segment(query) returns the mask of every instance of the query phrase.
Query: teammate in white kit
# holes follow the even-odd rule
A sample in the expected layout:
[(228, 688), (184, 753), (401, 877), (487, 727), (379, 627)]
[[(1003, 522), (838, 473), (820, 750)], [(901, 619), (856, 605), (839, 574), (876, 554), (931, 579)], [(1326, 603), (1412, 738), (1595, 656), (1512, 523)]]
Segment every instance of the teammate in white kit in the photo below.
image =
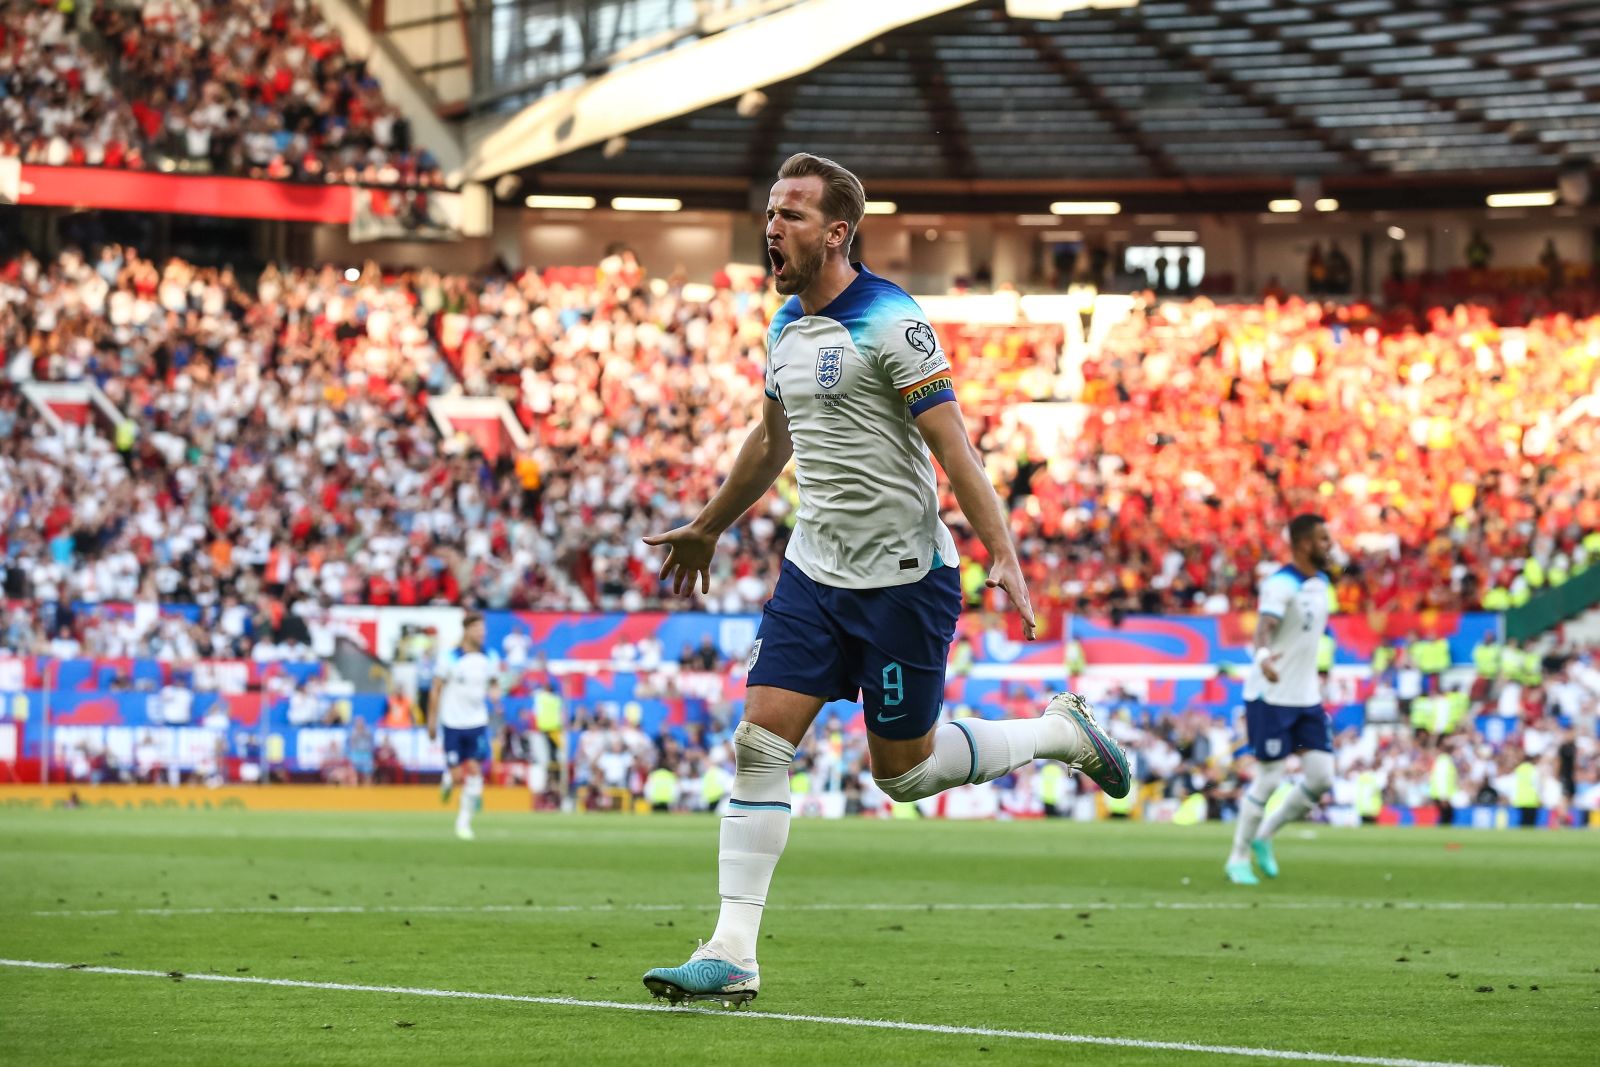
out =
[[(1325, 572), (1333, 542), (1322, 517), (1307, 513), (1294, 518), (1288, 527), (1292, 561), (1261, 583), (1254, 660), (1244, 688), (1248, 738), (1259, 768), (1241, 806), (1233, 844), (1224, 872), (1231, 883), (1258, 885), (1251, 857), (1268, 878), (1279, 876), (1271, 839), (1281, 827), (1310, 813), (1331, 786), (1333, 769), (1331, 726), (1323, 708), (1317, 656), (1330, 614), (1331, 584)], [(1285, 761), (1292, 754), (1300, 754), (1303, 777), (1272, 816), (1262, 823), (1266, 805), (1285, 777)]]
[(447, 800), (453, 788), (461, 788), (455, 834), (463, 840), (473, 840), (472, 817), (481, 804), (485, 766), (490, 758), (490, 689), (499, 672), (497, 661), (484, 651), (485, 624), (482, 614), (468, 613), (464, 618), (461, 648), (442, 655), (437, 665), (428, 714), (428, 736), (431, 741), (443, 726), (446, 769), (441, 783), (443, 798)]
[(745, 1006), (760, 987), (755, 944), (771, 877), (787, 838), (790, 820), (789, 764), (825, 701), (863, 697), (872, 773), (890, 799), (909, 803), (957, 785), (990, 781), (1043, 757), (1077, 766), (1112, 797), (1126, 796), (1131, 784), (1126, 758), (1076, 694), (1058, 694), (1038, 718), (1003, 721), (968, 719), (939, 724), (948, 652), (962, 605), (955, 543), (940, 518), (931, 449), (990, 558), (989, 586), (1004, 589), (1032, 640), (1033, 614), (1005, 513), (971, 443), (956, 400), (951, 366), (919, 307), (902, 289), (848, 259), (866, 197), (858, 179), (834, 162), (801, 152), (783, 163), (769, 200), (766, 237), (777, 290), (790, 296), (769, 326), (763, 419), (747, 439), (721, 489), (690, 524), (645, 540), (670, 549), (660, 575), (678, 592), (710, 587), (710, 566), (719, 535), (762, 497), (793, 456), (799, 490), (798, 518), (776, 588), (749, 656), (745, 717), (733, 734), (737, 774), (719, 836), (720, 917), (712, 937), (682, 966), (651, 969), (643, 980), (654, 996)]

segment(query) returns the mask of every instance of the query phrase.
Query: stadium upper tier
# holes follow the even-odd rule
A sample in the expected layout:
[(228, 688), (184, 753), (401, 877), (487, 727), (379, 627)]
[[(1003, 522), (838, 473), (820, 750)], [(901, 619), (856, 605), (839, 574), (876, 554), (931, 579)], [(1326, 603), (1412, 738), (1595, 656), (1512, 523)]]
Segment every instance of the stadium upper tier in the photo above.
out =
[(0, 0), (0, 155), (15, 155), (30, 163), (213, 172), (272, 179), (396, 185), (437, 185), (443, 180), (431, 154), (412, 143), (409, 123), (386, 99), (362, 63), (345, 55), (341, 42), (309, 0), (268, 0), (251, 4), (217, 0), (174, 0), (121, 6), (97, 5), (91, 21), (32, 0)]
[[(631, 257), (613, 257), (600, 269), (501, 278), (367, 272), (352, 283), (334, 270), (267, 271), (253, 284), (173, 259), (162, 267), (114, 245), (90, 260), (70, 252), (51, 264), (24, 256), (0, 267), (0, 345), (10, 382), (94, 379), (139, 430), (117, 442), (93, 428), (53, 433), (15, 387), (0, 392), (0, 508), (6, 595), (35, 601), (253, 598), (263, 592), (329, 602), (468, 603), (493, 607), (633, 610), (667, 603), (641, 536), (688, 520), (713, 491), (760, 408), (764, 328), (776, 298), (758, 288), (718, 287), (698, 301), (673, 284), (647, 285)], [(1282, 556), (1281, 525), (1300, 509), (1326, 513), (1351, 565), (1337, 586), (1343, 608), (1476, 607), (1482, 593), (1584, 565), (1600, 530), (1596, 424), (1585, 399), (1596, 386), (1600, 320), (1549, 313), (1513, 329), (1472, 305), (1413, 321), (1295, 300), (1235, 306), (1142, 302), (1085, 367), (1079, 404), (1016, 404), (1062, 392), (1059, 328), (940, 330), (954, 363), (969, 425), (1011, 513), (1042, 618), (1063, 610), (1224, 611), (1251, 607), (1257, 566)], [(767, 598), (794, 513), (794, 483), (788, 477), (727, 535), (706, 609), (752, 611)], [(428, 395), (451, 392), (507, 396), (530, 435), (531, 449), (488, 463), (459, 438), (441, 440), (424, 413)], [(975, 606), (983, 596), (979, 545), (946, 498)], [(1042, 410), (1080, 428), (1055, 444), (1028, 415)]]
[[(627, 121), (553, 130), (545, 100), (483, 140), (474, 177), (485, 181), (512, 172), (543, 191), (644, 192), (657, 175), (695, 176), (695, 207), (744, 207), (750, 181), (763, 179), (794, 151), (813, 151), (850, 164), (874, 196), (896, 201), (902, 211), (1039, 211), (1050, 189), (1071, 200), (1119, 200), (1129, 212), (1261, 211), (1268, 196), (1287, 196), (1296, 178), (1316, 178), (1346, 209), (1482, 205), (1484, 192), (1552, 181), (1565, 167), (1590, 167), (1600, 152), (1600, 6), (1589, 0), (1161, 0), (1075, 10), (1058, 19), (1023, 17), (1005, 0), (926, 4), (938, 14), (909, 20), (857, 44), (854, 19), (842, 27), (808, 27), (803, 4), (789, 12), (788, 40), (769, 40), (776, 18), (730, 30), (771, 60), (753, 72), (705, 61), (687, 47)], [(562, 107), (582, 114), (595, 87), (569, 88)], [(720, 94), (693, 94), (694, 73), (709, 67)], [(792, 75), (783, 62), (809, 49), (818, 61)], [(636, 66), (612, 77), (643, 82)], [(864, 20), (892, 6), (865, 4)]]

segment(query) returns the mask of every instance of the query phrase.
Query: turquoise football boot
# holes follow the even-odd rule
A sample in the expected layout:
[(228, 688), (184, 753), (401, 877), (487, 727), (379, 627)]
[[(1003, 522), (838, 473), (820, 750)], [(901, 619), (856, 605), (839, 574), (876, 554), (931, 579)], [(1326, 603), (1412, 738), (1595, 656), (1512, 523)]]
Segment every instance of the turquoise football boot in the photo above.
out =
[(702, 944), (685, 964), (675, 967), (653, 968), (645, 973), (642, 981), (655, 999), (665, 998), (674, 1006), (686, 1002), (706, 1002), (719, 1003), (728, 1010), (744, 1010), (757, 997), (760, 983), (758, 968), (728, 960), (714, 944)]
[(1260, 884), (1249, 861), (1242, 862), (1230, 862), (1225, 865), (1225, 874), (1229, 882), (1236, 885), (1244, 885), (1251, 886)]
[(1275, 857), (1274, 848), (1270, 839), (1258, 839), (1251, 841), (1251, 849), (1257, 865), (1268, 879), (1276, 879), (1279, 874), (1279, 867)]
[(1127, 758), (1122, 748), (1099, 724), (1088, 701), (1083, 696), (1073, 693), (1059, 693), (1049, 702), (1043, 715), (1062, 717), (1078, 728), (1073, 734), (1081, 734), (1082, 740), (1066, 752), (1047, 751), (1037, 754), (1042, 758), (1056, 759), (1082, 772), (1099, 786), (1110, 798), (1121, 799), (1128, 795), (1133, 784)]

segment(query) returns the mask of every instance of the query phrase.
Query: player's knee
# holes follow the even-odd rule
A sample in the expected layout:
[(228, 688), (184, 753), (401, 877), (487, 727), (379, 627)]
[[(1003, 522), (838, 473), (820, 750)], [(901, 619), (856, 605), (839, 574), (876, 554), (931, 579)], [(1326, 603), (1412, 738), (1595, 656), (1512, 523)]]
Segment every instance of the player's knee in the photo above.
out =
[(1259, 762), (1256, 776), (1249, 791), (1251, 796), (1264, 803), (1277, 789), (1282, 782), (1285, 775), (1285, 770), (1282, 760)]
[(1331, 789), (1333, 774), (1332, 758), (1328, 753), (1313, 752), (1307, 754), (1303, 761), (1303, 772), (1302, 787), (1308, 795), (1314, 799), (1320, 798)]
[(877, 786), (892, 800), (898, 803), (909, 803), (922, 799), (931, 794), (924, 786), (921, 780), (910, 782), (906, 781), (916, 773), (912, 771), (910, 774), (891, 780), (875, 779)]
[(736, 768), (733, 797), (749, 801), (787, 800), (789, 768), (795, 753), (794, 745), (764, 728), (745, 720), (735, 730), (732, 738)]
[(1310, 797), (1317, 799), (1328, 793), (1332, 786), (1332, 777), (1330, 773), (1324, 772), (1313, 772), (1308, 770), (1302, 781), (1302, 787)]
[(776, 734), (748, 721), (744, 721), (735, 729), (732, 740), (734, 749), (736, 769), (740, 771), (777, 767), (785, 770), (794, 759), (795, 747)]
[(874, 778), (875, 784), (892, 800), (898, 803), (909, 803), (928, 797), (939, 791), (932, 774), (932, 759), (925, 761), (906, 773), (891, 779)]

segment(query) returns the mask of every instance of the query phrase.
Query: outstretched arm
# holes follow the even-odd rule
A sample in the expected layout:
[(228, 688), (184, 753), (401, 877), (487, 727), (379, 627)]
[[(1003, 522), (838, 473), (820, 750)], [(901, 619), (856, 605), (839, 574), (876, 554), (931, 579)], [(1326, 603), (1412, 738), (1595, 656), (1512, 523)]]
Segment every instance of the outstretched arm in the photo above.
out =
[(786, 415), (781, 403), (768, 396), (763, 407), (763, 418), (746, 439), (725, 482), (693, 521), (672, 531), (643, 538), (651, 546), (667, 545), (669, 551), (659, 576), (664, 581), (671, 577), (674, 595), (693, 591), (698, 584), (704, 594), (710, 590), (709, 568), (719, 536), (763, 497), (794, 453)]
[(1010, 533), (1001, 503), (982, 466), (980, 458), (970, 441), (958, 403), (946, 401), (928, 409), (916, 417), (915, 424), (945, 472), (963, 513), (988, 551), (991, 563), (987, 586), (1003, 588), (1021, 617), (1025, 638), (1033, 640), (1037, 624), (1020, 567), (1016, 547)]

